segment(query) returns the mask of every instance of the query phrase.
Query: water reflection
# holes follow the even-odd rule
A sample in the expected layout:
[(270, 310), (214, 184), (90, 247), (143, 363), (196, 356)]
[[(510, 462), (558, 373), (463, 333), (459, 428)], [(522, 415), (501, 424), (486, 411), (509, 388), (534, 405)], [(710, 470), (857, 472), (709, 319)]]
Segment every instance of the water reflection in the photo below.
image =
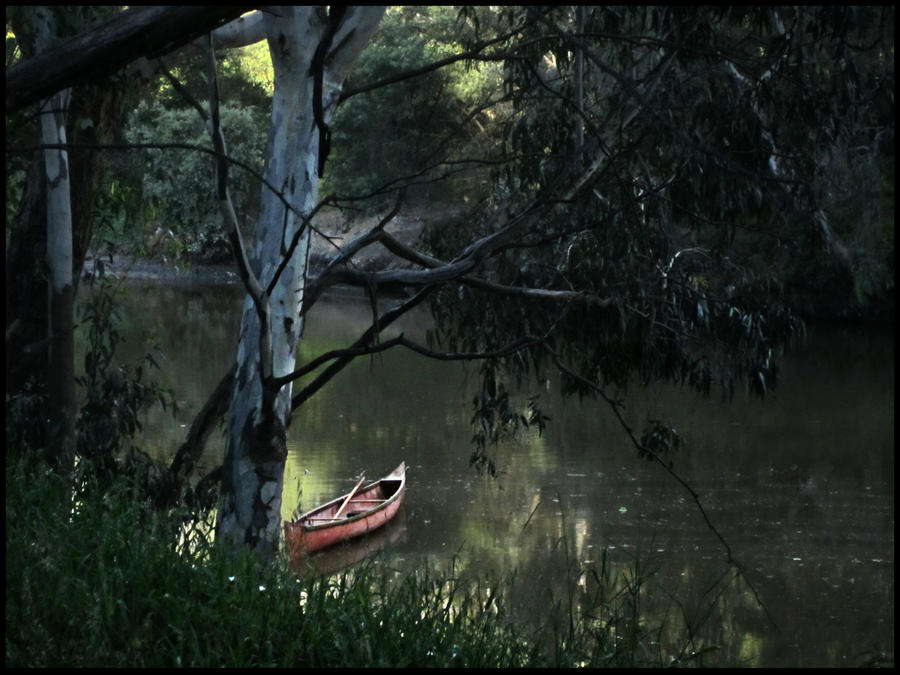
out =
[[(553, 386), (543, 393), (545, 410), (553, 419), (542, 437), (530, 432), (495, 449), (500, 473), (496, 480), (477, 476), (468, 466), (474, 369), (396, 351), (356, 361), (295, 413), (290, 430), (283, 508), (285, 517), (348, 491), (360, 472), (378, 476), (405, 460), (410, 474), (401, 536), (383, 549), (387, 564), (420, 565), (423, 558), (443, 566), (455, 557), (460, 570), (518, 573), (515, 599), (524, 616), (540, 617), (551, 597), (566, 597), (562, 581), (570, 565), (596, 566), (606, 550), (609, 563), (622, 575), (638, 560), (657, 571), (641, 596), (647, 611), (697, 617), (715, 596), (726, 611), (699, 631), (701, 636), (723, 646), (720, 662), (775, 666), (857, 666), (870, 648), (893, 649), (893, 335), (813, 328), (809, 351), (785, 361), (778, 391), (763, 402), (738, 395), (732, 405), (693, 396), (678, 388), (655, 387), (629, 393), (626, 410), (634, 427), (654, 418), (673, 420), (687, 444), (675, 459), (675, 469), (697, 490), (708, 513), (746, 571), (747, 580), (737, 578), (722, 545), (706, 525), (690, 495), (655, 466), (639, 460), (609, 412), (600, 403), (559, 400)], [(142, 287), (129, 294), (124, 314), (130, 355), (139, 356), (155, 331), (165, 355), (162, 376), (182, 403), (179, 415), (156, 415), (147, 426), (146, 441), (160, 457), (169, 456), (183, 439), (188, 424), (228, 366), (233, 354), (240, 298), (236, 289), (185, 289)], [(367, 304), (346, 300), (318, 305), (307, 326), (300, 359), (350, 343), (370, 317)], [(220, 434), (209, 446), (206, 464), (213, 467), (223, 452)], [(411, 333), (424, 328), (420, 315), (397, 329)], [(586, 574), (579, 585), (582, 601), (594, 591)]]

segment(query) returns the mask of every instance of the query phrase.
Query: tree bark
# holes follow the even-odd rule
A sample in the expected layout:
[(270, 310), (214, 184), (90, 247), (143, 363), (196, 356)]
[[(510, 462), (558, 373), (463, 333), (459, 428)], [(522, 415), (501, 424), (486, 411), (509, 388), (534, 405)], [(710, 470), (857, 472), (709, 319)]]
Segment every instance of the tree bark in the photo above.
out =
[[(69, 474), (74, 466), (74, 437), (76, 408), (74, 338), (74, 307), (75, 289), (73, 277), (72, 213), (70, 191), (70, 171), (68, 153), (63, 149), (48, 149), (43, 152), (46, 178), (46, 216), (47, 238), (46, 255), (49, 286), (48, 340), (49, 344), (47, 379), (50, 428), (48, 454), (56, 468), (62, 474)], [(66, 89), (43, 101), (39, 112), (42, 143), (66, 145), (66, 121), (71, 91)], [(50, 15), (44, 12), (37, 12), (35, 16), (38, 50), (45, 49), (49, 45), (56, 30)]]
[[(578, 164), (578, 168), (582, 168), (584, 164), (584, 159), (580, 154), (583, 147), (585, 138), (584, 131), (584, 55), (583, 50), (580, 46), (575, 49), (574, 83), (575, 87), (574, 96), (577, 113), (575, 117), (574, 149), (576, 153), (576, 160)], [(584, 31), (584, 6), (578, 5), (575, 9), (575, 32), (580, 38)]]
[(129, 9), (96, 27), (8, 69), (6, 76), (6, 112), (10, 113), (71, 86), (108, 76), (141, 57), (156, 57), (171, 51), (222, 25), (253, 9), (245, 6), (140, 6)]
[(47, 368), (47, 351), (40, 345), (46, 340), (48, 323), (47, 302), (49, 295), (47, 280), (40, 267), (46, 257), (46, 216), (47, 210), (46, 179), (43, 155), (36, 153), (28, 166), (22, 198), (8, 235), (6, 258), (6, 322), (7, 330), (6, 353), (6, 385), (8, 395), (24, 391), (31, 379), (37, 385), (45, 384)]
[[(7, 393), (22, 392), (30, 379), (45, 386), (47, 375), (48, 298), (49, 294), (47, 274), (40, 266), (47, 256), (47, 199), (44, 154), (35, 152), (29, 163), (22, 200), (8, 232), (6, 282), (7, 327), (17, 326), (7, 340)], [(71, 89), (65, 136), (70, 142), (100, 145), (113, 142), (124, 115), (126, 79), (112, 76), (101, 81), (87, 82)], [(72, 229), (72, 283), (77, 292), (78, 281), (92, 237), (95, 218), (94, 208), (97, 194), (103, 183), (106, 154), (93, 149), (77, 148), (67, 152)], [(28, 62), (40, 55), (39, 38), (34, 29), (35, 15), (39, 9), (15, 13), (13, 26)], [(23, 130), (41, 137), (39, 123), (33, 131), (30, 122)]]
[[(285, 436), (291, 409), (291, 387), (273, 385), (273, 376), (292, 372), (303, 324), (301, 310), (305, 290), (310, 228), (267, 189), (263, 189), (251, 263), (253, 275), (267, 291), (267, 310), (264, 314), (251, 296), (245, 301), (240, 332), (234, 388), (227, 421), (226, 450), (216, 528), (216, 540), (228, 546), (247, 546), (268, 557), (274, 554), (280, 541), (283, 476), (287, 451)], [(328, 130), (348, 69), (370, 38), (384, 10), (376, 7), (334, 8), (328, 16), (322, 7), (285, 7), (266, 15), (265, 25), (276, 81), (270, 121), (265, 177), (270, 184), (282, 187), (284, 197), (301, 213), (311, 214), (316, 205), (323, 157), (327, 154)], [(281, 266), (283, 255), (289, 259)]]

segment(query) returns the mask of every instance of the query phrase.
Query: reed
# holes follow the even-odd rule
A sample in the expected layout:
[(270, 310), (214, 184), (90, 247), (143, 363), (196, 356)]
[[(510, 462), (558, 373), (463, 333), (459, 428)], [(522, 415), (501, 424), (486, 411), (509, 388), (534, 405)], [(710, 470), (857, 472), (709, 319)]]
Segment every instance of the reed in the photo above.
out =
[(35, 460), (16, 460), (7, 464), (6, 665), (34, 667), (168, 667), (172, 666), (281, 667), (559, 667), (586, 665), (669, 665), (651, 656), (652, 631), (638, 630), (625, 613), (633, 610), (620, 593), (605, 587), (594, 606), (577, 610), (568, 602), (558, 604), (559, 617), (536, 628), (517, 623), (506, 599), (510, 584), (486, 578), (466, 578), (451, 564), (447, 570), (399, 572), (377, 557), (348, 572), (329, 577), (296, 576), (283, 564), (261, 567), (254, 558), (222, 555), (213, 547), (179, 545), (173, 535), (181, 526), (176, 514), (149, 512), (137, 491), (122, 481), (72, 506), (69, 486)]

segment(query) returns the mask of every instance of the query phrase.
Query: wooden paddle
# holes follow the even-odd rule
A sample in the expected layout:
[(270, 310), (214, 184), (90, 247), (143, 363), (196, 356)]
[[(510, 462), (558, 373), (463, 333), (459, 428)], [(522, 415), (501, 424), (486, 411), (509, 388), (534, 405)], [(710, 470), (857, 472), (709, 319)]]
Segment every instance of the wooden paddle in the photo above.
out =
[(350, 501), (364, 481), (366, 476), (363, 474), (356, 485), (351, 492), (347, 496), (339, 509), (335, 514), (334, 519), (338, 519)]

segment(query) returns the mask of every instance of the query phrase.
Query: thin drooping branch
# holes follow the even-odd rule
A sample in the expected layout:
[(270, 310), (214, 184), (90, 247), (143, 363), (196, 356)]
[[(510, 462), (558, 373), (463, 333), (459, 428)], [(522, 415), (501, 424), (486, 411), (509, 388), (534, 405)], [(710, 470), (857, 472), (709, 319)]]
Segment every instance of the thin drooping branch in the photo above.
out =
[(528, 347), (543, 343), (542, 337), (524, 336), (496, 349), (473, 352), (443, 352), (431, 349), (407, 338), (402, 333), (388, 340), (367, 346), (354, 346), (349, 348), (332, 350), (321, 354), (289, 374), (274, 380), (281, 385), (300, 378), (322, 366), (327, 362), (348, 357), (352, 358), (379, 353), (398, 346), (403, 347), (428, 358), (444, 361), (471, 361), (501, 358), (512, 354)]
[(548, 345), (542, 344), (543, 348), (547, 351), (556, 366), (561, 373), (591, 390), (601, 397), (611, 408), (620, 425), (637, 450), (652, 458), (659, 465), (679, 484), (688, 492), (702, 516), (708, 527), (725, 549), (727, 557), (727, 563), (734, 566), (739, 572), (755, 595), (758, 604), (763, 608), (771, 622), (775, 624), (752, 582), (748, 579), (742, 564), (734, 558), (730, 545), (713, 523), (701, 501), (700, 496), (688, 482), (684, 479), (656, 452), (639, 441), (631, 427), (625, 419), (623, 415), (620, 402), (607, 395), (601, 386), (595, 382), (585, 377), (563, 362), (561, 358)]

